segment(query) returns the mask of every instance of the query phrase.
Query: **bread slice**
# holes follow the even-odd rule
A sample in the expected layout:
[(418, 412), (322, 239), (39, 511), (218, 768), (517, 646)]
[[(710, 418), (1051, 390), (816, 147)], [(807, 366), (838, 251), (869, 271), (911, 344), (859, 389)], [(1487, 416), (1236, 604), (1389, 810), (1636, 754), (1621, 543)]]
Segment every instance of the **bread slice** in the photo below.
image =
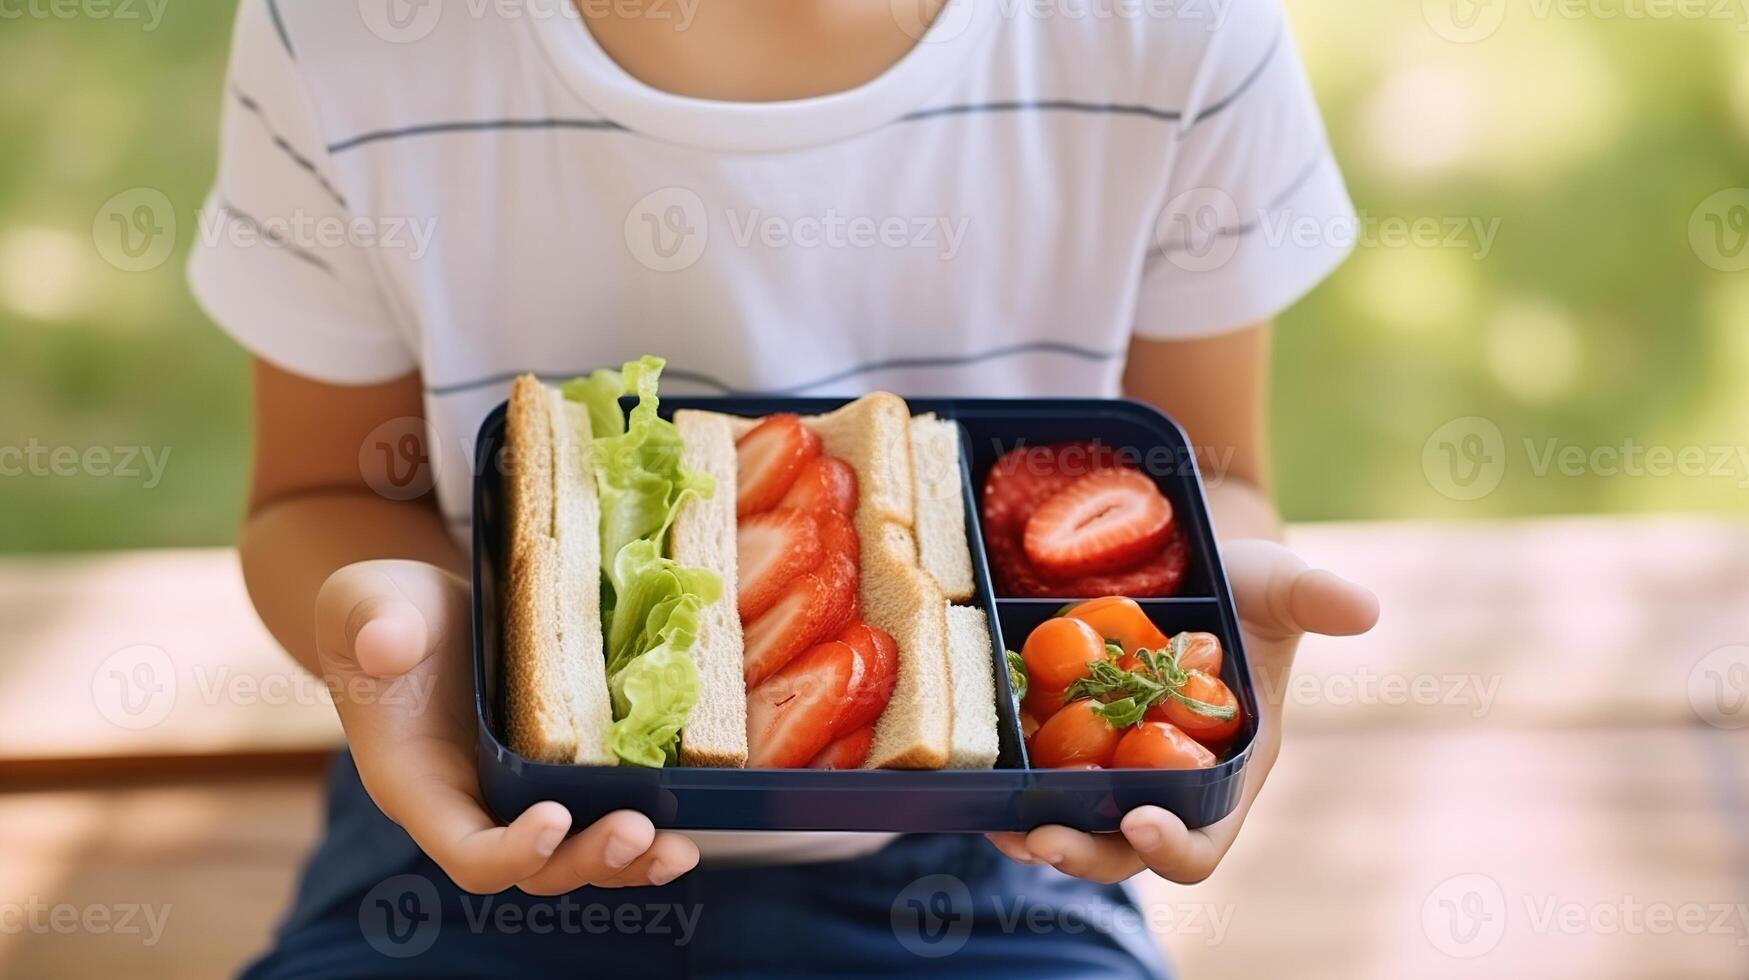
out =
[(998, 722), (995, 701), (994, 652), (985, 615), (982, 610), (968, 606), (949, 605), (946, 609), (951, 690), (953, 702), (950, 756), (947, 767), (956, 769), (991, 768), (999, 755)]
[(599, 513), (591, 456), (591, 435), (586, 411), (528, 374), (514, 381), (507, 411), (508, 580), (505, 584), (504, 680), (510, 748), (522, 755), (542, 762), (611, 765), (617, 762), (606, 741), (613, 720), (605, 675), (600, 616)]
[(915, 530), (921, 565), (935, 579), (950, 602), (962, 603), (971, 600), (975, 590), (970, 550), (967, 544), (958, 424), (925, 413), (912, 418), (910, 447), (915, 485)]
[(689, 766), (744, 767), (747, 759), (746, 700), (743, 665), (743, 632), (737, 609), (736, 451), (727, 416), (681, 409), (672, 418), (683, 442), (683, 464), (695, 472), (708, 473), (716, 482), (716, 492), (709, 498), (688, 500), (677, 512), (671, 533), (671, 554), (680, 565), (714, 571), (722, 580), (722, 596), (704, 609), (693, 654), (699, 677), (700, 696), (681, 731), (679, 754), (681, 764)]

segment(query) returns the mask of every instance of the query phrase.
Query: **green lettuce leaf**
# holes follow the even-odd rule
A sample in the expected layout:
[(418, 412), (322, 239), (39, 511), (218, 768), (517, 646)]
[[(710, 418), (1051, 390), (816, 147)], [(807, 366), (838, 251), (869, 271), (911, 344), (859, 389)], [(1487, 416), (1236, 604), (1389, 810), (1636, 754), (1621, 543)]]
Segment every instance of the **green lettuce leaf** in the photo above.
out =
[(664, 644), (643, 653), (610, 678), (609, 684), (616, 720), (609, 734), (609, 746), (624, 763), (659, 768), (676, 760), (679, 733), (698, 697), (698, 675), (690, 653)]
[[(682, 442), (674, 425), (658, 416), (657, 386), (664, 360), (649, 356), (625, 363), (620, 371), (601, 370), (563, 385), (564, 396), (586, 407), (592, 426), (595, 477), (601, 509), (602, 603), (606, 664), (616, 720), (609, 741), (624, 763), (659, 767), (675, 757), (679, 730), (697, 699), (699, 682), (690, 653), (698, 633), (700, 609), (721, 597), (721, 579), (707, 570), (684, 568), (663, 553), (675, 514), (688, 496), (706, 497), (716, 489), (710, 475), (689, 471), (681, 462)], [(620, 409), (619, 398), (626, 393), (638, 397), (629, 417)]]

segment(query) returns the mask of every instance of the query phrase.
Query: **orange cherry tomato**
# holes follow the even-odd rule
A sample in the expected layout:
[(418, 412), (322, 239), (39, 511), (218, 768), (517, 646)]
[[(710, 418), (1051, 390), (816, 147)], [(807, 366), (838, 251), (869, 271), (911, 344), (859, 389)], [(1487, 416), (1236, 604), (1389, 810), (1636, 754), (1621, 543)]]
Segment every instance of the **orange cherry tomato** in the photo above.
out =
[(1077, 619), (1059, 617), (1045, 621), (1028, 636), (1021, 653), (1027, 669), (1029, 688), (1024, 704), (1036, 718), (1046, 719), (1062, 706), (1065, 689), (1075, 681), (1089, 675), (1088, 662), (1106, 658), (1104, 640), (1091, 626)]
[(1215, 766), (1217, 759), (1213, 752), (1196, 741), (1174, 725), (1165, 722), (1145, 720), (1124, 733), (1112, 755), (1111, 767), (1126, 769), (1200, 769)]
[(1130, 660), (1138, 648), (1154, 650), (1165, 646), (1169, 638), (1152, 623), (1135, 599), (1121, 596), (1107, 596), (1078, 604), (1067, 612), (1065, 616), (1086, 622), (1102, 637), (1119, 643)]
[(1186, 648), (1179, 656), (1178, 665), (1181, 669), (1200, 671), (1212, 677), (1218, 677), (1223, 663), (1223, 651), (1220, 641), (1214, 634), (1203, 632), (1190, 632), (1178, 634), (1186, 639)]
[(1186, 684), (1179, 691), (1186, 697), (1218, 707), (1230, 707), (1235, 712), (1230, 719), (1223, 720), (1198, 713), (1174, 698), (1168, 697), (1148, 710), (1144, 717), (1148, 721), (1169, 723), (1204, 745), (1216, 751), (1223, 749), (1233, 741), (1244, 724), (1244, 713), (1236, 697), (1222, 681), (1200, 671), (1189, 671)]
[(1046, 768), (1082, 767), (1086, 765), (1108, 766), (1123, 734), (1092, 710), (1093, 700), (1082, 699), (1070, 703), (1045, 720), (1027, 743), (1030, 760), (1035, 767)]
[(1030, 739), (1041, 725), (1032, 713), (1026, 710), (1023, 706), (1019, 713), (1019, 719), (1024, 739)]

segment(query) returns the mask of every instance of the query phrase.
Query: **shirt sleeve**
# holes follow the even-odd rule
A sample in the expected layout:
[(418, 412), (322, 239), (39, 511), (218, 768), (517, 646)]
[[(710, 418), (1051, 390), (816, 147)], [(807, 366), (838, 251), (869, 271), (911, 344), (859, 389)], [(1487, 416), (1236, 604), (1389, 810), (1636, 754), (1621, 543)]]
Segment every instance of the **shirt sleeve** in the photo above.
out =
[(288, 371), (333, 384), (369, 384), (403, 375), (417, 367), (412, 345), (399, 327), (369, 252), (369, 223), (351, 210), (327, 152), (322, 129), (296, 63), (293, 44), (272, 0), (242, 0), (234, 33), (221, 125), (217, 178), (203, 208), (188, 271), (192, 293), (213, 320), (251, 353)]
[(1330, 147), (1285, 15), (1278, 0), (1235, 5), (1229, 22), (1215, 32), (1196, 76), (1168, 167), (1167, 187), (1144, 264), (1134, 334), (1148, 339), (1175, 339), (1215, 334), (1268, 319), (1290, 306), (1338, 266), (1354, 245), (1355, 213)]

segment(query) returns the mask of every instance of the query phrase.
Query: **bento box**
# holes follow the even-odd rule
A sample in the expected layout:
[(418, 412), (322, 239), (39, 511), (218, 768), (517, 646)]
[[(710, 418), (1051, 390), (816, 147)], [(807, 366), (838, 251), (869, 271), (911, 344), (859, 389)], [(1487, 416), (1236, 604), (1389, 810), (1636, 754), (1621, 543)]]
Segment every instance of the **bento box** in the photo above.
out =
[[(1217, 822), (1238, 805), (1259, 709), (1227, 580), (1222, 568), (1195, 456), (1179, 426), (1149, 406), (1125, 400), (1010, 400), (907, 398), (912, 413), (931, 413), (958, 426), (965, 525), (976, 584), (972, 604), (984, 611), (990, 627), (1000, 753), (993, 768), (920, 770), (853, 769), (839, 770), (564, 765), (538, 762), (515, 753), (507, 745), (501, 663), (504, 622), (500, 589), (504, 566), (505, 486), (498, 460), (506, 438), (506, 408), (502, 405), (485, 419), (477, 437), (473, 519), (473, 643), (480, 783), (488, 807), (506, 821), (538, 801), (554, 800), (568, 807), (579, 826), (620, 808), (644, 812), (658, 827), (698, 830), (775, 831), (962, 832), (1020, 831), (1051, 823), (1093, 832), (1115, 831), (1124, 813), (1141, 805), (1160, 805), (1194, 828)], [(1082, 595), (1016, 598), (1002, 594), (993, 581), (980, 512), (980, 491), (997, 458), (1017, 447), (1086, 440), (1129, 449), (1168, 500), (1188, 540), (1188, 564), (1174, 596), (1136, 600), (1162, 632), (1198, 631), (1215, 635), (1225, 652), (1219, 674), (1242, 708), (1243, 725), (1217, 763), (1201, 769), (1046, 769), (1031, 765), (1004, 652), (1020, 649), (1031, 631)], [(845, 403), (845, 398), (663, 398), (662, 416), (690, 407), (746, 417), (825, 413)]]

